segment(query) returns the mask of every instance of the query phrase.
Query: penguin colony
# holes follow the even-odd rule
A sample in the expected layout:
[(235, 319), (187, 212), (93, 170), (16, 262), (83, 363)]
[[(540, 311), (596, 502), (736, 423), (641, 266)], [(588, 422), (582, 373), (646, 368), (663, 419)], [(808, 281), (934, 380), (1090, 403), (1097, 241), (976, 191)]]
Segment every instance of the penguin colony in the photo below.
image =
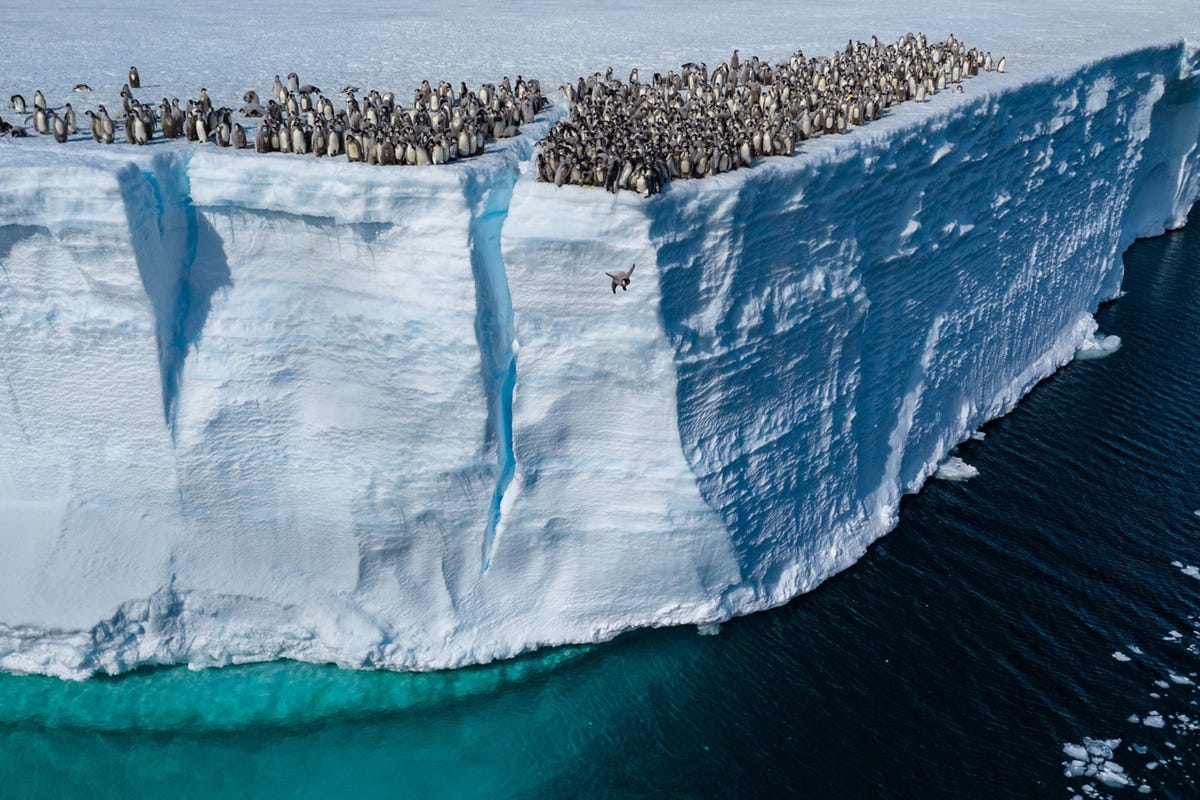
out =
[[(392, 92), (369, 91), (360, 102), (357, 87), (344, 87), (344, 107), (339, 109), (314, 85), (301, 85), (294, 71), (283, 84), (278, 75), (265, 108), (254, 90), (244, 93), (240, 116), (260, 119), (253, 141), (254, 150), (336, 157), (346, 155), (347, 160), (382, 165), (413, 165), (438, 164), (483, 153), (485, 142), (518, 135), (521, 124), (530, 123), (547, 104), (537, 80), (518, 77), (514, 85), (506, 76), (498, 86), (489, 83), (472, 93), (463, 82), (457, 90), (444, 81), (435, 88), (426, 80), (415, 90), (412, 106), (405, 110)], [(104, 106), (85, 111), (95, 142), (113, 144), (120, 130), (128, 143), (144, 145), (158, 136), (236, 148), (250, 147), (246, 126), (234, 121), (232, 108), (214, 106), (205, 89), (184, 104), (164, 97), (157, 108), (136, 99), (131, 90), (141, 85), (136, 67), (130, 67), (129, 82), (121, 88), (122, 112), (115, 120)], [(79, 131), (76, 114), (70, 102), (60, 109), (50, 109), (40, 89), (34, 96), (32, 115), (34, 130), (64, 143)], [(27, 136), (25, 126), (0, 121), (0, 135)], [(28, 111), (23, 95), (13, 95), (9, 106), (22, 116)], [(91, 91), (81, 83), (75, 91)]]
[(800, 51), (773, 66), (754, 58), (739, 62), (738, 51), (710, 72), (705, 64), (685, 63), (679, 73), (655, 74), (649, 83), (639, 83), (637, 68), (630, 73), (628, 84), (612, 77), (612, 69), (561, 87), (571, 105), (569, 118), (556, 124), (540, 142), (534, 164), (540, 181), (602, 187), (609, 191), (634, 190), (646, 196), (658, 193), (669, 180), (707, 177), (747, 166), (760, 156), (793, 156), (797, 142), (877, 120), (890, 105), (909, 100), (921, 101), (950, 85), (962, 92), (961, 81), (982, 71), (1005, 71), (1005, 58), (993, 63), (991, 54), (967, 47), (953, 36), (932, 44), (921, 34), (907, 33), (893, 44), (849, 42), (842, 53), (806, 59)]

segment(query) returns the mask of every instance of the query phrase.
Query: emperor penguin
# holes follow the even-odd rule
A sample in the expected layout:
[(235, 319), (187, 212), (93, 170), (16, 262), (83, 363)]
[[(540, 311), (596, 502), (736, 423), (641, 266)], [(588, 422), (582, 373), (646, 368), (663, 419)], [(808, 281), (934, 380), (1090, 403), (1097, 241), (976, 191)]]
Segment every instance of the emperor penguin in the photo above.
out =
[(345, 135), (344, 146), (348, 161), (353, 162), (360, 162), (364, 160), (364, 153), (362, 144), (354, 134), (350, 133)]
[(50, 121), (46, 109), (40, 106), (35, 106), (33, 117), (35, 131), (41, 134), (46, 134), (50, 133)]
[(136, 66), (131, 66), (128, 75), (128, 85), (132, 88), (140, 88), (140, 77)]
[(68, 139), (68, 134), (66, 121), (55, 112), (51, 112), (51, 117), (54, 139), (59, 143), (66, 143)]
[(245, 131), (243, 127), (240, 123), (234, 123), (233, 130), (231, 137), (231, 145), (236, 149), (242, 149), (247, 147), (247, 139)]
[(77, 133), (77, 122), (76, 115), (70, 103), (65, 103), (64, 121), (68, 134), (73, 135)]
[(264, 120), (257, 128), (255, 140), (255, 151), (259, 153), (268, 153), (272, 151), (271, 140), (271, 133), (269, 123)]
[(101, 143), (102, 137), (99, 117), (92, 110), (85, 110), (85, 115), (89, 118), (90, 124), (91, 132), (96, 143)]
[(162, 114), (162, 123), (163, 137), (167, 139), (174, 139), (179, 135), (180, 129), (175, 116), (172, 112), (169, 102), (164, 98), (161, 108)]
[(133, 128), (132, 136), (134, 144), (143, 145), (147, 144), (150, 138), (150, 134), (142, 117), (137, 113), (131, 113), (127, 122), (127, 126), (131, 121)]
[(40, 89), (35, 91), (34, 96), (34, 108), (41, 108), (44, 112), (48, 108), (43, 94)]
[(996, 68), (996, 72), (1002, 73), (1006, 72), (1006, 57), (1002, 56), (997, 63)]
[(261, 117), (264, 112), (259, 99), (257, 92), (252, 90), (246, 92), (243, 97), (244, 103), (239, 112), (244, 116), (253, 117)]
[(99, 122), (101, 134), (101, 141), (106, 144), (113, 144), (115, 140), (115, 124), (104, 106), (100, 104), (99, 108)]
[(614, 295), (619, 285), (623, 291), (626, 291), (636, 266), (636, 262), (626, 271), (619, 271), (615, 273), (606, 272), (605, 274), (611, 278), (611, 287)]
[(25, 114), (27, 108), (25, 99), (19, 94), (14, 94), (10, 100), (10, 107), (14, 109), (19, 114)]

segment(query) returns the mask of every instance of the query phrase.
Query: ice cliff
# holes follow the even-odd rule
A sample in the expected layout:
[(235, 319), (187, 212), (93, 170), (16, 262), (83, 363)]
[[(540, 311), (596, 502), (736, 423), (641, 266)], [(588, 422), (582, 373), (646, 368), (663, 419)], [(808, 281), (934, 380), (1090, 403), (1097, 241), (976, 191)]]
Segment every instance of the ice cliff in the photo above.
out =
[[(636, 626), (710, 622), (782, 603), (851, 563), (895, 523), (900, 495), (918, 489), (954, 445), (1068, 360), (1094, 326), (1090, 312), (1120, 291), (1122, 253), (1134, 238), (1181, 224), (1200, 191), (1200, 54), (1182, 41), (1036, 77), (986, 76), (846, 135), (803, 144), (796, 155), (704, 181), (675, 182), (653, 199), (535, 183), (528, 165), (538, 128), (480, 158), (446, 167), (393, 169), (166, 144), (142, 149), (0, 141), (0, 668), (78, 677), (151, 663), (222, 664), (284, 657), (425, 670), (509, 656), (538, 646), (605, 639)], [(630, 292), (612, 295), (603, 272), (638, 263)]]

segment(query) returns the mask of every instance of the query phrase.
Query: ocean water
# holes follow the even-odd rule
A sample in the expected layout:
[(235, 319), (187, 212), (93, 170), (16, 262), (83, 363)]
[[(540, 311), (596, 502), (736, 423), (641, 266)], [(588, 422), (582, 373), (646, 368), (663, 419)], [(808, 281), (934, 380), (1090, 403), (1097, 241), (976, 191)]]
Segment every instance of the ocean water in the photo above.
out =
[(359, 673), (287, 662), (201, 672), (164, 668), (73, 684), (40, 677), (0, 676), (0, 797), (576, 797), (1051, 798), (1129, 796), (1200, 797), (1200, 264), (1200, 211), (1186, 229), (1136, 243), (1126, 255), (1125, 296), (1097, 313), (1102, 332), (1122, 337), (1115, 355), (1068, 365), (956, 454), (980, 473), (966, 482), (934, 481), (902, 504), (900, 524), (856, 565), (783, 608), (727, 623), (716, 636), (699, 636), (694, 628), (636, 632), (607, 645), (559, 649), (492, 666), (435, 674)]

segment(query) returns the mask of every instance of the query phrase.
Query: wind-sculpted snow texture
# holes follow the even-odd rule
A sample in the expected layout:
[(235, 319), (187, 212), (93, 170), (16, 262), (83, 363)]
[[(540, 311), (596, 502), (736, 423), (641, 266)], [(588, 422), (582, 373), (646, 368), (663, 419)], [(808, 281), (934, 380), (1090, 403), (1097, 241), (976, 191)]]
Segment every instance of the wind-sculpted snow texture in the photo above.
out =
[[(1141, 50), (1022, 85), (1011, 73), (979, 78), (963, 96), (945, 94), (845, 136), (802, 145), (795, 156), (703, 181), (673, 183), (653, 199), (537, 183), (529, 160), (548, 119), (480, 158), (435, 169), (392, 170), (164, 145), (147, 148), (67, 148), (35, 141), (0, 142), (0, 668), (75, 677), (154, 663), (209, 665), (284, 657), (423, 670), (489, 660), (549, 644), (602, 640), (637, 626), (711, 622), (781, 603), (850, 563), (895, 523), (900, 494), (917, 489), (958, 440), (1011, 406), (1095, 330), (1090, 313), (1121, 286), (1120, 255), (1133, 238), (1180, 224), (1200, 191), (1200, 58), (1182, 44)], [(629, 291), (612, 293), (604, 273), (638, 263)]]

